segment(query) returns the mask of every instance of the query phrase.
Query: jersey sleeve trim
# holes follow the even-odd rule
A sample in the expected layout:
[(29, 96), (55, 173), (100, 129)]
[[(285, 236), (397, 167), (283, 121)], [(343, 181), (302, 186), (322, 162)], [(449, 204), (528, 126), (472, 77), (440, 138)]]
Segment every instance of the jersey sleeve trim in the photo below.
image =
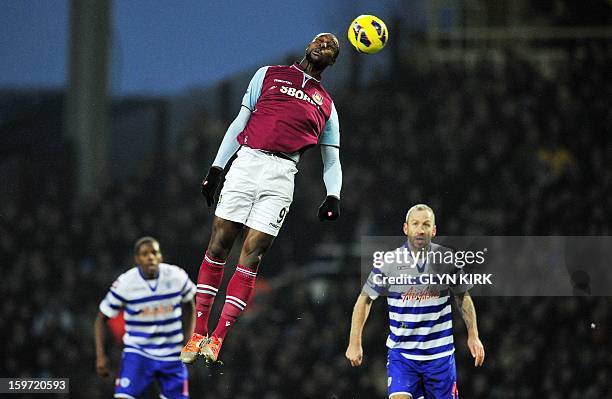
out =
[(110, 291), (109, 289), (109, 293), (113, 295), (112, 296), (119, 300), (119, 301), (123, 303), (127, 303), (128, 301), (124, 298), (111, 289)]
[(117, 316), (123, 307), (125, 302), (121, 301), (114, 297), (112, 291), (109, 291), (105, 297), (101, 302), (99, 306), (99, 311), (109, 318), (113, 318)]
[(182, 299), (182, 303), (186, 303), (192, 300), (195, 295), (196, 291), (195, 285), (193, 283), (190, 279), (188, 275), (187, 278), (181, 290)]
[(370, 299), (374, 300), (380, 296), (388, 294), (388, 284), (377, 284), (374, 276), (376, 275), (385, 276), (381, 270), (377, 268), (373, 268), (368, 277), (362, 289), (362, 292), (370, 297)]

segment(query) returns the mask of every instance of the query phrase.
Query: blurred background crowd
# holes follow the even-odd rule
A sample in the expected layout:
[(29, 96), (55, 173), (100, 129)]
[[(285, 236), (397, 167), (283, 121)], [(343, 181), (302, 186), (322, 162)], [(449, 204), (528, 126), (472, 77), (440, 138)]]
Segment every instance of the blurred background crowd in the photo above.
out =
[[(404, 214), (413, 203), (425, 202), (433, 206), (440, 235), (610, 235), (612, 224), (612, 115), (610, 111), (612, 47), (609, 39), (574, 39), (528, 43), (520, 48), (490, 45), (476, 51), (432, 52), (427, 41), (395, 20), (389, 31), (404, 32), (406, 45), (388, 49), (389, 62), (369, 68), (347, 50), (341, 55), (352, 60), (341, 73), (356, 77), (332, 89), (341, 124), (343, 173), (342, 214), (338, 222), (320, 224), (315, 211), (325, 195), (318, 149), (308, 151), (300, 162), (293, 205), (279, 237), (262, 264), (255, 301), (230, 334), (221, 354), (224, 365), (190, 367), (191, 396), (209, 398), (386, 398), (385, 340), (389, 328), (384, 300), (376, 301), (364, 333), (365, 364), (353, 370), (344, 358), (353, 304), (360, 290), (358, 243), (363, 235), (400, 235)], [(131, 248), (135, 239), (148, 233), (159, 238), (166, 261), (184, 267), (194, 280), (209, 236), (213, 212), (200, 195), (199, 186), (233, 115), (220, 116), (203, 106), (184, 111), (184, 126), (172, 148), (140, 153), (136, 167), (109, 181), (96, 194), (80, 195), (76, 186), (75, 146), (52, 135), (62, 128), (57, 116), (62, 94), (46, 93), (44, 105), (20, 108), (24, 94), (1, 93), (2, 136), (9, 138), (0, 152), (6, 160), (1, 184), (17, 188), (3, 192), (0, 203), (0, 257), (3, 273), (0, 286), (4, 300), (0, 306), (0, 376), (71, 377), (71, 397), (111, 397), (113, 383), (95, 376), (92, 328), (98, 304), (115, 277), (132, 265)], [(464, 324), (455, 312), (455, 334), (459, 392), (466, 398), (600, 398), (612, 396), (612, 344), (611, 335), (612, 301), (607, 297), (476, 297), (475, 301), (481, 336), (487, 353), (484, 368), (475, 369), (467, 349)], [(52, 138), (38, 137), (24, 148), (14, 136), (43, 129)], [(118, 364), (121, 344), (112, 343), (114, 360)], [(140, 135), (156, 135), (156, 129), (141, 129)], [(228, 106), (237, 112), (239, 95)], [(218, 300), (213, 315), (221, 312)], [(120, 112), (125, 103), (113, 104)]]

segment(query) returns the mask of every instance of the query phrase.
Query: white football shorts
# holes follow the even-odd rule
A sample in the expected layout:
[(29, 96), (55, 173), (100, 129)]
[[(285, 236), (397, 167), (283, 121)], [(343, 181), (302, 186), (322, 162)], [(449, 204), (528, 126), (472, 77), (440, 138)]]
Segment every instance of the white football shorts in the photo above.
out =
[(224, 185), (218, 200), (215, 215), (221, 218), (243, 224), (251, 228), (276, 237), (286, 217), (293, 199), (294, 183), (294, 177), (298, 170), (294, 161), (261, 151), (242, 146), (237, 155), (226, 176)]

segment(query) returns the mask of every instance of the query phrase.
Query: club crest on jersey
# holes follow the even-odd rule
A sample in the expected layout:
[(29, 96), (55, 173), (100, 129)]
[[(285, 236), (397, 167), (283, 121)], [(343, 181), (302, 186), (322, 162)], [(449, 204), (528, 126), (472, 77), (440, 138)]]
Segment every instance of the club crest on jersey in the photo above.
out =
[(321, 94), (316, 91), (315, 91), (313, 95), (312, 94), (312, 99), (316, 104), (320, 106), (323, 102), (323, 98)]
[(121, 378), (116, 378), (115, 383), (116, 386), (120, 386), (124, 388), (127, 388), (130, 384), (131, 382), (129, 378), (125, 377)]

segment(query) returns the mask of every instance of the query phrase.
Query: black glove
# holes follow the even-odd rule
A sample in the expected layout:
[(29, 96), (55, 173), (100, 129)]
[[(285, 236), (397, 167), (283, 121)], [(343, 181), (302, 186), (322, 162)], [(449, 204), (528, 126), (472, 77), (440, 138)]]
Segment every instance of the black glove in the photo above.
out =
[(208, 207), (211, 207), (215, 202), (215, 196), (221, 177), (223, 170), (217, 167), (211, 167), (207, 175), (201, 184), (201, 190), (202, 194), (206, 199)]
[(320, 221), (328, 220), (332, 221), (337, 219), (340, 214), (340, 201), (338, 198), (331, 196), (327, 196), (325, 200), (321, 205), (318, 210), (318, 216)]

